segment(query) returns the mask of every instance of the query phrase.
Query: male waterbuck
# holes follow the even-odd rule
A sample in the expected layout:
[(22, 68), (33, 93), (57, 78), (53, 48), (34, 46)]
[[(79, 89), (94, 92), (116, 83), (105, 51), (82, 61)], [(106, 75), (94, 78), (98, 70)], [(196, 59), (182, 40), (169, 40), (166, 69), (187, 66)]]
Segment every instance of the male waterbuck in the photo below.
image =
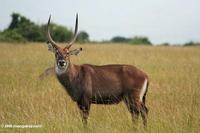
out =
[[(120, 102), (120, 101), (124, 101), (126, 105), (132, 116), (133, 121), (137, 120), (140, 112), (142, 117), (145, 128), (147, 124), (147, 116), (148, 110), (145, 104), (145, 98), (147, 91), (149, 80), (148, 82), (148, 77), (145, 73), (138, 69), (134, 66), (128, 65), (121, 65), (115, 64), (99, 66), (90, 64), (76, 65), (71, 62), (70, 57), (72, 55), (78, 55), (82, 48), (71, 50), (70, 49), (75, 41), (77, 36), (78, 22), (78, 14), (76, 17), (75, 31), (74, 36), (72, 40), (66, 47), (62, 48), (56, 45), (56, 44), (51, 37), (49, 28), (50, 22), (51, 17), (49, 17), (47, 29), (48, 40), (47, 44), (50, 51), (52, 51), (55, 55), (55, 61), (56, 59), (55, 68), (55, 72), (58, 80), (69, 94), (73, 101), (75, 101), (81, 111), (84, 125), (87, 123), (87, 119), (89, 115), (90, 105), (93, 104), (116, 104)], [(50, 68), (50, 71), (53, 72), (52, 69), (54, 68)]]

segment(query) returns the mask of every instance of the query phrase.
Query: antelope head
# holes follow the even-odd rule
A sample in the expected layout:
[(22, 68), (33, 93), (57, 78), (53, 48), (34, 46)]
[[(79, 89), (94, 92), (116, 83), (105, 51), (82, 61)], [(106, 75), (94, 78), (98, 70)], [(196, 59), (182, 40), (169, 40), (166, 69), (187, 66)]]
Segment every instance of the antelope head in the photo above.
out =
[(78, 15), (77, 13), (76, 18), (75, 29), (73, 38), (72, 39), (69, 43), (68, 41), (68, 45), (63, 48), (59, 47), (56, 43), (52, 38), (50, 32), (50, 26), (49, 28), (50, 24), (51, 16), (49, 18), (47, 28), (47, 35), (48, 39), (47, 43), (48, 47), (48, 50), (54, 53), (55, 55), (56, 64), (55, 68), (56, 66), (56, 71), (62, 72), (61, 73), (66, 71), (70, 63), (70, 56), (73, 55), (78, 55), (81, 50), (82, 52), (82, 48), (71, 50), (70, 49), (73, 44), (75, 41), (77, 37), (78, 23)]

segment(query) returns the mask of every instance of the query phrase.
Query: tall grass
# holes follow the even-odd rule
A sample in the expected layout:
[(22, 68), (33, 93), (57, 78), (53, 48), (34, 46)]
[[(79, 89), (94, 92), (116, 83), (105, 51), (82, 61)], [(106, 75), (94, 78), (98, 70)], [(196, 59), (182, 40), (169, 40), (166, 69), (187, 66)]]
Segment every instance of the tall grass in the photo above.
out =
[[(161, 47), (118, 45), (79, 45), (75, 44), (72, 48), (82, 47), (83, 51), (79, 56), (75, 56), (71, 59), (74, 64), (83, 64), (85, 63), (101, 65), (106, 64), (131, 64), (136, 66), (146, 72), (150, 78), (150, 85), (147, 97), (147, 105), (150, 109), (148, 119), (148, 128), (146, 132), (143, 128), (141, 118), (140, 119), (137, 128), (137, 132), (164, 133), (169, 133), (174, 132), (178, 133), (199, 132), (200, 128), (200, 47)], [(10, 129), (0, 127), (0, 131), (11, 132), (82, 132), (84, 131), (78, 109), (76, 105), (70, 98), (59, 83), (55, 77), (48, 77), (42, 81), (37, 78), (46, 68), (54, 65), (54, 55), (48, 52), (45, 44), (16, 45), (8, 44), (0, 44), (0, 125), (10, 124), (23, 125), (42, 125), (42, 128), (26, 129), (21, 129), (14, 128)], [(133, 132), (134, 129), (129, 112), (124, 104), (121, 103), (117, 105), (92, 105), (88, 122), (88, 127), (87, 132), (96, 133), (120, 133)]]

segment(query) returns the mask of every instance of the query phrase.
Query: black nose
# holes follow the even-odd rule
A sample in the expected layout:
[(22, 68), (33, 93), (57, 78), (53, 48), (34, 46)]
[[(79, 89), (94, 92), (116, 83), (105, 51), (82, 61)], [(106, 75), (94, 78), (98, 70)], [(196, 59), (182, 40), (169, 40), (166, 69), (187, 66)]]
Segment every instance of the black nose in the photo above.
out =
[(59, 60), (59, 62), (58, 62), (60, 66), (64, 67), (63, 66), (65, 65), (65, 61), (63, 60)]

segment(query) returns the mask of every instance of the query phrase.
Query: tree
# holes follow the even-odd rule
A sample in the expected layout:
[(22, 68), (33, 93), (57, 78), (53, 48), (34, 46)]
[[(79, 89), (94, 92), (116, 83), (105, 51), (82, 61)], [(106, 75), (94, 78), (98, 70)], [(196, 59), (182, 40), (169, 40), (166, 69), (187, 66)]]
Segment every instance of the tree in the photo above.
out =
[[(24, 43), (24, 39), (28, 41), (44, 41), (45, 39), (44, 35), (43, 34), (40, 26), (32, 22), (27, 18), (16, 13), (14, 13), (10, 16), (12, 16), (12, 20), (9, 26), (5, 31), (7, 31), (4, 33), (14, 34), (15, 37), (17, 33), (19, 37), (20, 36), (24, 38), (23, 39), (21, 38)], [(15, 41), (20, 41), (18, 37), (18, 40)], [(4, 36), (7, 37), (7, 34)], [(8, 32), (9, 31), (11, 32)], [(13, 31), (15, 32), (12, 32)], [(8, 39), (9, 41), (9, 38)]]
[(20, 20), (18, 24), (18, 28), (16, 29), (19, 34), (20, 34), (29, 41), (45, 41), (45, 38), (42, 32), (42, 31), (41, 27), (35, 24), (28, 19), (22, 16), (21, 15)]
[(7, 30), (0, 33), (0, 41), (3, 42), (26, 42), (27, 40), (22, 36), (15, 31), (17, 30)]
[(78, 33), (77, 37), (77, 41), (81, 43), (84, 43), (89, 42), (89, 34), (87, 32), (83, 31), (82, 31)]
[(126, 38), (121, 36), (116, 36), (112, 38), (111, 41), (112, 42), (119, 43), (128, 42), (129, 39)]
[(151, 45), (151, 43), (147, 37), (137, 36), (136, 37), (130, 38), (129, 43), (132, 44), (140, 44)]
[(170, 43), (166, 42), (162, 43), (161, 42), (160, 46), (170, 46)]
[[(11, 22), (8, 28), (4, 30), (4, 31), (0, 33), (0, 41), (3, 41), (14, 42), (15, 39), (19, 43), (21, 39), (22, 42), (28, 41), (37, 42), (42, 42), (47, 40), (46, 36), (47, 30), (47, 25), (40, 25), (36, 24), (29, 19), (17, 13), (13, 13), (11, 16), (12, 18)], [(71, 40), (72, 36), (72, 31), (63, 26), (62, 26), (55, 24), (51, 24), (50, 26), (53, 39), (58, 42), (63, 42)], [(86, 37), (88, 40), (89, 36), (85, 37), (86, 36), (83, 36), (84, 40)]]
[(8, 28), (10, 30), (14, 29), (18, 27), (19, 19), (20, 15), (18, 13), (14, 13), (11, 15), (12, 19), (12, 20)]
[(52, 32), (51, 30), (52, 36), (53, 36), (55, 41), (62, 42), (66, 42), (67, 40), (67, 42), (71, 40), (73, 34), (72, 31), (71, 31), (66, 28), (67, 27), (61, 26), (54, 24), (52, 27)]
[(184, 46), (200, 46), (200, 43), (199, 42), (195, 42), (191, 41), (186, 43), (185, 42)]

